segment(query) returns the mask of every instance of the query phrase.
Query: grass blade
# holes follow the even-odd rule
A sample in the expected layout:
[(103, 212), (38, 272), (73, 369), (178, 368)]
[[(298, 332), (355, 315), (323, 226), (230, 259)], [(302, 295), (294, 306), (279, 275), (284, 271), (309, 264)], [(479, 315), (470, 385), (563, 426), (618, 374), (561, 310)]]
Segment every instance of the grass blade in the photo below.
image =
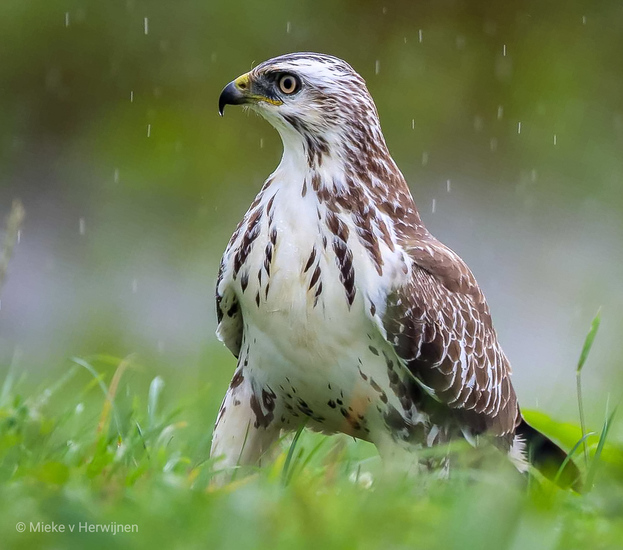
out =
[(573, 456), (578, 450), (580, 446), (585, 445), (588, 438), (597, 434), (594, 432), (588, 432), (587, 434), (583, 435), (581, 439), (576, 442), (572, 449), (571, 449), (558, 469), (558, 470), (554, 479), (554, 484), (559, 484), (559, 480), (562, 473), (567, 465), (571, 460)]
[(585, 464), (588, 468), (588, 453), (585, 436), (586, 432), (586, 428), (582, 394), (581, 373), (591, 349), (601, 322), (601, 308), (599, 308), (592, 322), (584, 343), (576, 369), (576, 384), (580, 422), (582, 432), (583, 450)]
[(15, 375), (18, 369), (18, 364), (21, 357), (19, 350), (15, 350), (13, 357), (13, 359), (10, 364), (3, 383), (2, 388), (0, 392), (0, 406), (5, 405), (9, 401), (15, 378)]
[(306, 421), (298, 429), (290, 446), (283, 469), (282, 476), (283, 481), (285, 486), (288, 482), (288, 473), (295, 449), (299, 439), (305, 427)]
[(612, 413), (605, 420), (597, 447), (587, 476), (586, 485), (588, 491), (592, 488), (602, 452), (614, 417), (617, 411), (617, 407), (616, 406)]
[(152, 381), (149, 388), (148, 399), (148, 411), (149, 425), (150, 429), (154, 428), (156, 421), (156, 414), (159, 397), (164, 387), (164, 381), (160, 376), (156, 376)]
[(576, 370), (579, 374), (583, 368), (591, 349), (598, 330), (601, 322), (601, 308), (599, 308), (595, 316), (592, 321), (591, 326), (585, 340), (580, 356)]

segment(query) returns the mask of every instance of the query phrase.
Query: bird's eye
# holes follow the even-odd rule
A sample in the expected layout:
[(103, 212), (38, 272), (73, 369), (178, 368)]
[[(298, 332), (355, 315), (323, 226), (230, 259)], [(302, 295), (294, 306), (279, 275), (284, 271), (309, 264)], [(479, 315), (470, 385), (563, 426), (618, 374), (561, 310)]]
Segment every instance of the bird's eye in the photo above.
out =
[(299, 83), (297, 78), (289, 74), (284, 74), (279, 80), (279, 87), (282, 93), (289, 95), (297, 91), (299, 87)]

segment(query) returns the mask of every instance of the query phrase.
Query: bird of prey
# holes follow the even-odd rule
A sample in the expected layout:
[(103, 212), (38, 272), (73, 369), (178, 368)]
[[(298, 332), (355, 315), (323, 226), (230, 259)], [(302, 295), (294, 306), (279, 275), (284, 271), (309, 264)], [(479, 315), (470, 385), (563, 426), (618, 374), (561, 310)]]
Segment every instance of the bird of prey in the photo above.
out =
[[(408, 452), (462, 438), (472, 442), (484, 437), (509, 454), (521, 470), (527, 468), (525, 442), (533, 442), (536, 465), (549, 458), (559, 466), (567, 455), (523, 420), (511, 380), (510, 363), (499, 345), (487, 302), (471, 271), (456, 253), (433, 237), (424, 226), (404, 178), (386, 147), (375, 105), (363, 79), (343, 59), (316, 53), (294, 53), (270, 59), (225, 86), (218, 100), (221, 116), (226, 105), (245, 105), (263, 116), (280, 133), (284, 150), (280, 164), (265, 183), (232, 236), (221, 261), (216, 292), (219, 337), (239, 360), (221, 407), (214, 430), (211, 455), (222, 458), (224, 467), (258, 463), (283, 430), (297, 430), (302, 424), (325, 433), (340, 432), (375, 443), (382, 456)], [(570, 461), (565, 473), (572, 483), (578, 472)]]

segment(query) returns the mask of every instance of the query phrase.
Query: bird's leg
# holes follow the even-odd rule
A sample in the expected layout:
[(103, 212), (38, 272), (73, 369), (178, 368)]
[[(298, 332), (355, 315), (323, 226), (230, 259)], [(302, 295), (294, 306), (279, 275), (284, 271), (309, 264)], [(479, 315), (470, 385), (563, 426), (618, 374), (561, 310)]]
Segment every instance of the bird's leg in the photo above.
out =
[[(215, 466), (220, 470), (231, 471), (238, 466), (253, 465), (259, 465), (263, 456), (280, 436), (280, 424), (273, 420), (270, 398), (265, 391), (260, 391), (258, 396), (254, 390), (250, 380), (239, 366), (233, 377), (220, 409), (214, 429), (210, 457), (219, 459)], [(217, 483), (227, 481), (229, 474), (218, 476)]]

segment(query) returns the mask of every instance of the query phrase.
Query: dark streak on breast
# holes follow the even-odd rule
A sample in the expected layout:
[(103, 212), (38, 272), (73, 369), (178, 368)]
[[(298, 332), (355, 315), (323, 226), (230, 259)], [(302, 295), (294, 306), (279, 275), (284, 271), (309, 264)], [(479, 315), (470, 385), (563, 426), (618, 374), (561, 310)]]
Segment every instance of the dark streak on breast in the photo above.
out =
[(340, 280), (342, 283), (346, 292), (346, 297), (350, 307), (353, 303), (356, 295), (355, 282), (355, 275), (353, 265), (353, 257), (352, 252), (344, 242), (336, 239), (333, 243), (333, 248), (335, 255), (337, 265), (340, 271)]
[(302, 273), (306, 273), (311, 267), (316, 257), (316, 251), (315, 247), (313, 247), (309, 257)]
[(249, 278), (247, 272), (244, 272), (241, 277), (240, 282), (241, 288), (243, 293), (244, 293), (248, 285)]
[(241, 369), (236, 371), (231, 381), (230, 385), (230, 389), (234, 389), (240, 385), (244, 380), (244, 376)]
[(256, 419), (254, 423), (255, 428), (263, 427), (264, 428), (268, 428), (272, 421), (274, 417), (273, 410), (268, 410), (265, 414), (255, 394), (252, 394), (250, 398), (250, 405), (251, 409), (255, 415)]
[(318, 280), (321, 274), (321, 270), (319, 265), (317, 265), (312, 275), (308, 288), (311, 290), (314, 286)]
[(327, 226), (330, 232), (335, 235), (333, 242), (333, 250), (335, 254), (336, 263), (340, 271), (340, 280), (345, 288), (347, 300), (350, 307), (354, 301), (356, 292), (355, 285), (355, 274), (353, 266), (353, 254), (347, 243), (349, 235), (349, 230), (347, 225), (342, 221), (340, 217), (333, 212), (329, 211), (327, 215)]
[(254, 242), (258, 236), (260, 231), (260, 222), (262, 215), (262, 209), (257, 208), (250, 216), (246, 231), (242, 239), (242, 241), (234, 257), (234, 262), (233, 277), (235, 278), (247, 259), (251, 251)]
[(269, 242), (266, 246), (265, 250), (264, 267), (268, 277), (270, 277), (271, 265), (273, 254), (273, 243)]

